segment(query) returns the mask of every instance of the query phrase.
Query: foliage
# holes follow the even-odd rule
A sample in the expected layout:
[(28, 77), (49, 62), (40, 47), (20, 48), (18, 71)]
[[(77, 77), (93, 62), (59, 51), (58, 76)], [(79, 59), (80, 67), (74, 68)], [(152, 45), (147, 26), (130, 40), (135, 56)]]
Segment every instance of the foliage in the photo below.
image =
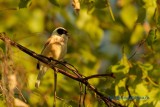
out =
[[(78, 14), (74, 9), (70, 0), (13, 0), (2, 0), (0, 3), (0, 32), (6, 32), (12, 39), (26, 47), (38, 53), (40, 53), (46, 40), (52, 32), (54, 28), (61, 26), (65, 27), (69, 32), (71, 36), (70, 41), (69, 39), (68, 53), (65, 58), (66, 61), (72, 64), (77, 68), (79, 72), (85, 76), (96, 74), (107, 73), (113, 72), (116, 79), (110, 78), (100, 78), (90, 79), (89, 82), (104, 94), (112, 99), (116, 100), (123, 105), (130, 107), (138, 106), (143, 107), (149, 106), (150, 107), (160, 107), (160, 92), (159, 88), (160, 78), (159, 80), (160, 72), (160, 14), (160, 5), (159, 0), (90, 0), (79, 0), (80, 2), (81, 8)], [(36, 60), (14, 48), (13, 47), (11, 56), (12, 64), (17, 83), (16, 84), (17, 88), (23, 93), (24, 99), (16, 89), (14, 97), (24, 102), (31, 107), (42, 106), (53, 106), (53, 71), (49, 70), (43, 78), (40, 88), (36, 89), (34, 86), (38, 72), (36, 69), (37, 60)], [(79, 87), (79, 83), (71, 79), (60, 74), (58, 74), (57, 96), (60, 98), (57, 102), (57, 106), (61, 107), (64, 106), (71, 106), (75, 107), (78, 106), (79, 96), (80, 91)], [(104, 106), (106, 105), (88, 90), (85, 101), (85, 105), (88, 107), (95, 107)], [(3, 68), (2, 64), (1, 55), (6, 52), (5, 49), (4, 43), (0, 41), (0, 58), (1, 68)], [(0, 100), (0, 106), (6, 106), (4, 99), (1, 94)], [(1, 82), (1, 93), (3, 87)], [(0, 69), (1, 73), (3, 69)], [(26, 103), (24, 100), (25, 97)]]

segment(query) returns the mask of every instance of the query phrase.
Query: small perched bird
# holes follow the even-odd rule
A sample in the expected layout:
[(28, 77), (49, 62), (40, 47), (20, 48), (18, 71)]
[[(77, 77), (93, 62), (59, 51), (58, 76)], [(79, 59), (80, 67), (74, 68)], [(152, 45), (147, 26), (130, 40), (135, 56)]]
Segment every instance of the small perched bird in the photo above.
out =
[[(52, 58), (60, 61), (63, 60), (64, 57), (67, 51), (68, 34), (68, 33), (66, 29), (62, 27), (59, 27), (55, 29), (52, 34), (50, 38), (49, 37), (41, 53), (43, 55), (49, 58)], [(40, 82), (42, 78), (48, 69), (47, 65), (46, 65), (43, 63), (38, 61), (37, 65), (37, 69), (39, 69), (39, 72), (36, 83), (35, 82), (35, 87), (38, 88), (40, 84)]]

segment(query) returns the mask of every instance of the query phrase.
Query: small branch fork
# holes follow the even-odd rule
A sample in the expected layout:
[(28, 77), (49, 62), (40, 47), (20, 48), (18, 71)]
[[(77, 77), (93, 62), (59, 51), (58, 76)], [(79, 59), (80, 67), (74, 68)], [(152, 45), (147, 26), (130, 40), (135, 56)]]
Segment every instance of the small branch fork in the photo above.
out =
[[(54, 70), (56, 68), (58, 72), (68, 77), (81, 83), (82, 84), (83, 84), (97, 95), (99, 99), (100, 98), (108, 107), (125, 107), (116, 101), (112, 100), (108, 97), (105, 96), (100, 92), (93, 86), (86, 80), (88, 80), (94, 78), (104, 77), (108, 76), (114, 78), (115, 78), (113, 74), (114, 73), (106, 74), (101, 74), (93, 75), (86, 77), (85, 77), (78, 73), (78, 70), (72, 65), (66, 62), (63, 62), (59, 61), (49, 58), (46, 57), (36, 53), (30, 50), (15, 42), (8, 38), (5, 33), (0, 33), (0, 38), (2, 41), (10, 43), (11, 45), (17, 48), (27, 54), (40, 61), (44, 63)], [(66, 67), (69, 70), (73, 72), (71, 73), (59, 68), (56, 66), (58, 63), (59, 64)], [(52, 61), (56, 62), (57, 64), (53, 64)]]

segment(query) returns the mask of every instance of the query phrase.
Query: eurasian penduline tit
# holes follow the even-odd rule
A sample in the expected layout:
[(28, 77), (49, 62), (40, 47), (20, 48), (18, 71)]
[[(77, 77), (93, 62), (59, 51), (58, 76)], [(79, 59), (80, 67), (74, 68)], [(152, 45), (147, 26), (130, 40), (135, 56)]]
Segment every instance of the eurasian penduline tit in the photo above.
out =
[[(52, 34), (50, 38), (49, 37), (45, 45), (44, 46), (43, 50), (42, 50), (41, 54), (49, 58), (52, 58), (60, 61), (63, 60), (64, 57), (67, 51), (68, 34), (67, 30), (62, 27), (59, 27), (55, 29)], [(35, 87), (38, 88), (40, 84), (40, 82), (42, 78), (48, 69), (47, 65), (46, 65), (43, 63), (39, 61), (38, 60), (37, 66), (37, 70), (38, 68), (39, 72), (36, 83), (35, 82)]]

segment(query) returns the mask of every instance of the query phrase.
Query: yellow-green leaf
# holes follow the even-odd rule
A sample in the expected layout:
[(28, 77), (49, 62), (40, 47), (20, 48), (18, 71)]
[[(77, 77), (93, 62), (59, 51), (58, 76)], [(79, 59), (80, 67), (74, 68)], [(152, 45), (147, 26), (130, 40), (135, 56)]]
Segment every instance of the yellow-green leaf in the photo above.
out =
[(133, 28), (135, 23), (137, 19), (137, 13), (135, 7), (132, 5), (127, 5), (129, 6), (125, 6), (120, 13), (121, 18), (124, 24), (130, 29), (132, 29)]
[(141, 24), (137, 24), (136, 27), (131, 36), (130, 42), (131, 44), (135, 44), (139, 42), (141, 39), (142, 41), (143, 35), (143, 31), (144, 33), (143, 26)]
[(119, 64), (112, 66), (112, 72), (114, 73), (123, 72), (124, 74), (128, 73), (131, 66), (132, 66), (127, 57), (124, 53), (123, 56), (119, 63)]

